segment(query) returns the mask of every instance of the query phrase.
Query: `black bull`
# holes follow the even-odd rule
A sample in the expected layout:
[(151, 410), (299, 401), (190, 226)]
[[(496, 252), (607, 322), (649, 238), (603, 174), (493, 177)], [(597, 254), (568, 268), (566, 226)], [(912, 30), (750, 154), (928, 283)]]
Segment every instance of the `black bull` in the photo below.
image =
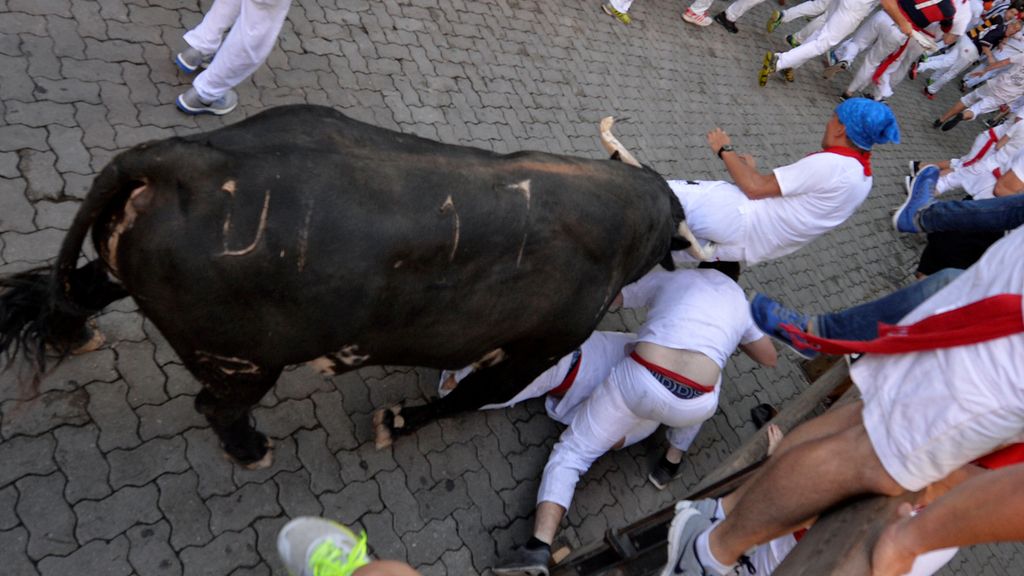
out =
[[(117, 156), (99, 175), (77, 213), (55, 265), (0, 280), (0, 348), (9, 364), (21, 349), (43, 370), (48, 347), (65, 356), (85, 331), (87, 318), (114, 300), (131, 295), (203, 386), (195, 401), (232, 457), (244, 464), (269, 463), (268, 439), (250, 425), (249, 410), (273, 385), (285, 366), (306, 362), (335, 374), (373, 363), (450, 368), (476, 363), (481, 367), (443, 400), (388, 413), (391, 429), (406, 433), (433, 419), (509, 399), (557, 359), (583, 343), (621, 288), (668, 258), (670, 247), (686, 247), (675, 234), (683, 211), (664, 180), (650, 169), (535, 152), (500, 155), (477, 149), (443, 144), (366, 125), (322, 106), (279, 107), (217, 131), (142, 144)], [(79, 255), (89, 228), (100, 258), (78, 267)]]

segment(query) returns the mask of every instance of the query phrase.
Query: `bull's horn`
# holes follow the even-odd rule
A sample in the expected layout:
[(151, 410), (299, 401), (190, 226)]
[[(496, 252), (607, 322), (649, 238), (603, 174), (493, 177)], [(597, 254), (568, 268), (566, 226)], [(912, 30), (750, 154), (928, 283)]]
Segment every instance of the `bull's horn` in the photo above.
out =
[(681, 221), (678, 226), (678, 234), (689, 242), (690, 246), (686, 250), (690, 255), (699, 261), (707, 261), (711, 259), (716, 249), (715, 243), (710, 243), (706, 246), (702, 248), (697, 239), (689, 228), (685, 221)]
[(600, 133), (602, 145), (610, 155), (618, 154), (621, 161), (629, 165), (637, 167), (641, 167), (641, 165), (636, 159), (617, 139), (612, 133), (611, 130), (614, 123), (614, 118), (609, 116), (602, 119), (600, 123)]

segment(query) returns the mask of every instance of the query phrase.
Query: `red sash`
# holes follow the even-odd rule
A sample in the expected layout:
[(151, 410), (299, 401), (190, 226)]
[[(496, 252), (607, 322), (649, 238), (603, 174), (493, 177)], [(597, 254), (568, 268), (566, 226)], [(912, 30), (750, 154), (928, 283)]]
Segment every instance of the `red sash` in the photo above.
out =
[(974, 461), (974, 464), (990, 470), (1001, 468), (1024, 462), (1024, 444), (1017, 443), (1006, 446), (999, 450), (982, 457)]
[(872, 175), (870, 163), (870, 152), (855, 150), (851, 148), (843, 146), (830, 146), (816, 153), (831, 153), (856, 159), (863, 166), (864, 175), (869, 177)]
[(826, 339), (811, 335), (790, 324), (785, 324), (781, 327), (788, 333), (795, 347), (830, 354), (863, 353), (886, 354), (896, 354), (968, 345), (1024, 332), (1024, 318), (1021, 313), (1022, 297), (1018, 294), (998, 294), (961, 307), (928, 317), (912, 325), (891, 325), (879, 323), (879, 337), (869, 341)]
[(578, 374), (582, 356), (581, 350), (580, 353), (572, 364), (569, 371), (561, 383), (555, 388), (549, 391), (548, 394), (559, 398), (563, 397), (573, 384)]
[(963, 167), (967, 167), (974, 164), (987, 154), (987, 153), (998, 140), (998, 138), (993, 128), (988, 129), (989, 139), (978, 153), (968, 161), (962, 164)]

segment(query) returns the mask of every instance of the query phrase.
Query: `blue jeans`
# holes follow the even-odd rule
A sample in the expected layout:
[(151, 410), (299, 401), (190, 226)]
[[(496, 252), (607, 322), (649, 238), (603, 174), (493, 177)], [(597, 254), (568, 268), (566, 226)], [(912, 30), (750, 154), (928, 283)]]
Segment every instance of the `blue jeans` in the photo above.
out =
[(964, 271), (950, 268), (942, 270), (893, 293), (876, 300), (835, 313), (815, 316), (815, 333), (825, 338), (852, 340), (871, 340), (878, 336), (878, 323), (895, 324), (920, 304), (958, 277)]
[(917, 216), (917, 223), (923, 232), (959, 231), (968, 232), (995, 232), (1012, 230), (1024, 224), (1024, 193), (980, 200), (935, 202), (921, 209)]

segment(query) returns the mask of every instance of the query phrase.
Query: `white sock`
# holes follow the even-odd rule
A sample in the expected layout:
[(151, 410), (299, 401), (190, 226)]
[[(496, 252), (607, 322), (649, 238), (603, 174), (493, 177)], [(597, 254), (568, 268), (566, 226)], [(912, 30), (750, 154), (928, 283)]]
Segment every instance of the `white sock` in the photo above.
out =
[(719, 522), (717, 522), (699, 535), (696, 542), (696, 551), (697, 557), (706, 571), (715, 576), (725, 576), (732, 570), (733, 566), (721, 563), (713, 554), (710, 549), (709, 534), (717, 526)]

